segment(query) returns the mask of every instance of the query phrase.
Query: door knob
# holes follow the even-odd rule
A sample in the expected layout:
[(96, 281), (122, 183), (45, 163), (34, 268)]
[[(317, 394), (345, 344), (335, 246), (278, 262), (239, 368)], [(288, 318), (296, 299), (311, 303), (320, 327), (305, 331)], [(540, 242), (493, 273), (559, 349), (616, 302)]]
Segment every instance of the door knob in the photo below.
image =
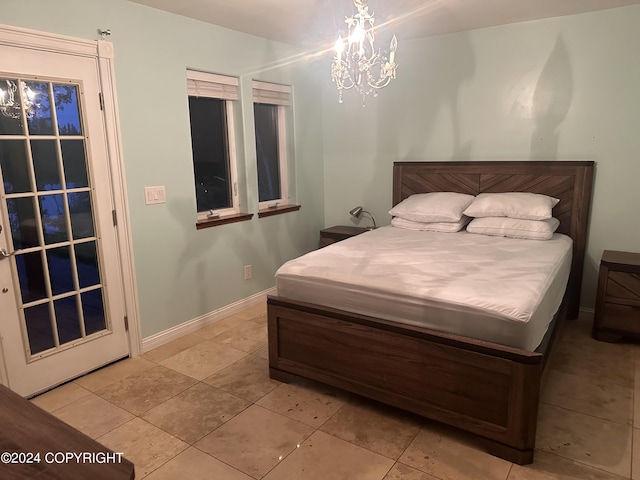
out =
[(18, 250), (12, 252), (8, 252), (3, 248), (1, 248), (0, 251), (0, 257), (6, 258), (14, 255), (20, 251)]

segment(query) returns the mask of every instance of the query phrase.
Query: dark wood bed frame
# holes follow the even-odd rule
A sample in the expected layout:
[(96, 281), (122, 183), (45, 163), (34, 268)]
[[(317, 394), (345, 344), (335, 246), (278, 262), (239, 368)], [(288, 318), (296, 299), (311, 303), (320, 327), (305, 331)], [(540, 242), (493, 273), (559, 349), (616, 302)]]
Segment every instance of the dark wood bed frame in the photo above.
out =
[(498, 161), (494, 162), (402, 162), (393, 164), (393, 206), (412, 194), (442, 191), (452, 191), (471, 194), (518, 191), (545, 194), (561, 199), (553, 213), (561, 222), (558, 231), (570, 236), (574, 242), (573, 258), (569, 281), (562, 306), (540, 347), (532, 352), (427, 329), (274, 296), (268, 298), (268, 332), (270, 377), (285, 382), (300, 376), (328, 384), (476, 434), (490, 453), (519, 464), (531, 463), (533, 459), (541, 378), (545, 361), (550, 352), (560, 319), (564, 317), (575, 318), (578, 313), (594, 167), (593, 161)]

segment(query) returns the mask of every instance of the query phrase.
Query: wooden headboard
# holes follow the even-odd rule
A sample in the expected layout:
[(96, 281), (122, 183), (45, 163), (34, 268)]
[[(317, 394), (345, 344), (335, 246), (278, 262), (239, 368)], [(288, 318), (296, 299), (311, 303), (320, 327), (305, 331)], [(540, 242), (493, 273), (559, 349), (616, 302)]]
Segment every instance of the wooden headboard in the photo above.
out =
[(561, 221), (558, 231), (571, 237), (574, 242), (572, 269), (567, 289), (569, 293), (568, 314), (573, 319), (578, 313), (593, 181), (594, 162), (590, 161), (470, 161), (458, 162), (394, 162), (393, 179), (393, 206), (412, 194), (445, 191), (451, 191), (476, 195), (480, 193), (528, 192), (548, 195), (560, 199), (552, 214)]

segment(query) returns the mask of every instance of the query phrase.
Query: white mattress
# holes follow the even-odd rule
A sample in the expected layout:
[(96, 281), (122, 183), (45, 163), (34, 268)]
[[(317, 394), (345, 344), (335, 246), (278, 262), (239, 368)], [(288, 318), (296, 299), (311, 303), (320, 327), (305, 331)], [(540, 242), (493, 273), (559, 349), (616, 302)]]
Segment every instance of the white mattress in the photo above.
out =
[(471, 234), (466, 232), (450, 233), (414, 231), (388, 226), (333, 244), (285, 263), (276, 273), (277, 295), (284, 297), (461, 335), (532, 351), (539, 345), (553, 316), (560, 306), (570, 272), (572, 240), (564, 235), (556, 234), (548, 241), (512, 239)]

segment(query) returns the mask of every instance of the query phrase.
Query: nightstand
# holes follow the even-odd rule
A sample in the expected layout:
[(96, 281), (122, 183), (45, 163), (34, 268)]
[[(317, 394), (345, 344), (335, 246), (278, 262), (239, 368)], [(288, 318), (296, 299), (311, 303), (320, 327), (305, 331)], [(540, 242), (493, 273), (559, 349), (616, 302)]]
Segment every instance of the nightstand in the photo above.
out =
[(369, 229), (363, 227), (347, 226), (335, 226), (320, 230), (320, 248), (327, 246), (333, 243), (341, 241), (368, 231)]
[(609, 251), (604, 250), (602, 257), (599, 272), (594, 322), (592, 334), (593, 338), (605, 341), (613, 341), (618, 340), (624, 336), (630, 336), (640, 338), (640, 253)]

